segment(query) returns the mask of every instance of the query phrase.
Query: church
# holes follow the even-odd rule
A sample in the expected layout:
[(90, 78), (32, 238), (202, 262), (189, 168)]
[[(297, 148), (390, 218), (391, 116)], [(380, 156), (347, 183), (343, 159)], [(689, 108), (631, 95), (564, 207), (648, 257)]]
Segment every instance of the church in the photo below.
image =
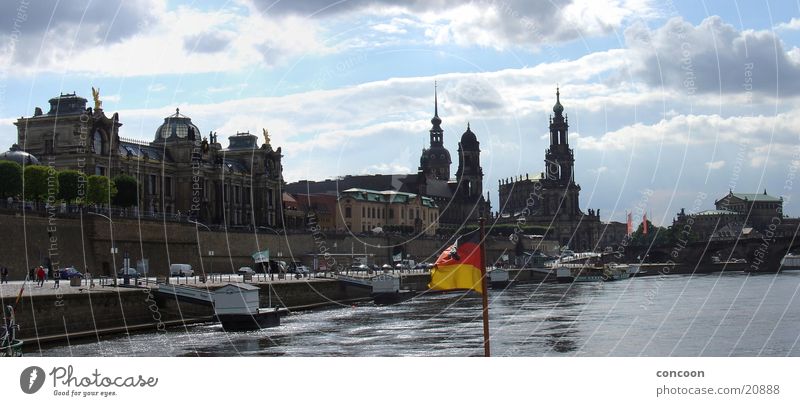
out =
[(500, 222), (504, 222), (540, 226), (547, 231), (543, 238), (556, 241), (563, 247), (568, 247), (574, 250), (590, 251), (602, 248), (600, 241), (605, 225), (601, 224), (599, 210), (588, 209), (586, 213), (580, 209), (579, 196), (581, 188), (574, 180), (574, 152), (569, 143), (569, 120), (560, 101), (560, 89), (556, 89), (556, 102), (549, 120), (550, 147), (545, 151), (544, 171), (533, 175), (527, 174), (498, 181), (500, 205)]
[(337, 195), (348, 189), (363, 189), (378, 192), (392, 191), (415, 194), (431, 198), (438, 208), (437, 226), (441, 233), (452, 233), (467, 224), (475, 224), (480, 217), (489, 218), (491, 214), (491, 205), (488, 194), (484, 195), (483, 184), (483, 170), (480, 163), (480, 143), (468, 124), (458, 143), (457, 156), (457, 165), (455, 176), (451, 177), (452, 157), (444, 142), (444, 131), (438, 109), (438, 93), (434, 91), (434, 112), (429, 133), (429, 146), (423, 149), (420, 158), (417, 173), (405, 174), (349, 175), (339, 178), (320, 181), (304, 180), (288, 184), (285, 191), (294, 194), (317, 194)]

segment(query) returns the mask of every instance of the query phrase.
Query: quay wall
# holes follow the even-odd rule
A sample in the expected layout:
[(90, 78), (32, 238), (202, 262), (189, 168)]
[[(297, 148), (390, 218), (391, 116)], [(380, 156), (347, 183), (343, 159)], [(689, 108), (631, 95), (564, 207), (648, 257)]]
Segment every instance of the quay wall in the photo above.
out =
[[(269, 249), (272, 258), (289, 261), (299, 261), (311, 266), (316, 255), (320, 263), (336, 264), (346, 268), (351, 262), (350, 255), (370, 255), (370, 263), (382, 264), (391, 263), (391, 255), (400, 245), (404, 253), (421, 262), (434, 262), (438, 254), (449, 242), (439, 239), (407, 239), (397, 236), (375, 236), (365, 237), (341, 234), (324, 235), (311, 233), (280, 235), (269, 232), (258, 233), (243, 231), (208, 231), (189, 223), (164, 222), (117, 218), (110, 222), (103, 217), (87, 214), (80, 218), (50, 218), (39, 215), (22, 216), (18, 214), (0, 214), (0, 231), (6, 237), (0, 250), (0, 264), (9, 268), (11, 280), (23, 279), (27, 270), (41, 264), (46, 257), (59, 267), (74, 266), (81, 272), (89, 271), (93, 275), (110, 275), (122, 267), (124, 254), (129, 254), (131, 266), (135, 267), (137, 259), (146, 258), (149, 262), (149, 274), (153, 276), (166, 276), (170, 263), (188, 263), (199, 273), (232, 273), (242, 266), (253, 266), (251, 255), (256, 251)], [(487, 241), (487, 257), (491, 262), (505, 253), (513, 253), (515, 246), (506, 238), (489, 237)], [(524, 240), (526, 250), (534, 250), (533, 241)], [(111, 254), (112, 245), (118, 249), (116, 255)], [(335, 254), (326, 258), (322, 255), (326, 253)]]
[[(124, 288), (117, 291), (111, 288), (96, 288), (91, 290), (61, 294), (57, 292), (24, 296), (16, 308), (16, 317), (20, 328), (18, 336), (26, 341), (29, 347), (41, 342), (60, 341), (70, 338), (98, 337), (103, 334), (163, 329), (170, 326), (213, 320), (213, 311), (210, 306), (177, 301), (172, 298), (156, 295), (156, 289)], [(313, 279), (282, 283), (253, 283), (260, 288), (259, 297), (261, 307), (275, 306), (286, 307), (292, 310), (300, 310), (323, 306), (345, 305), (351, 302), (371, 299), (368, 289), (343, 284), (333, 279)], [(403, 286), (421, 290), (426, 288), (430, 276), (426, 274), (403, 276)], [(14, 298), (3, 298), (6, 303)]]

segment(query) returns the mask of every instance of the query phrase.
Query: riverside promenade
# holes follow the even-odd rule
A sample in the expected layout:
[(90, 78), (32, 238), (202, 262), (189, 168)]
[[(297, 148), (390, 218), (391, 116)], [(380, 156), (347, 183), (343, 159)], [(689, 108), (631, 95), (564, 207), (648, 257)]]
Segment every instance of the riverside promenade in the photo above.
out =
[[(168, 295), (159, 295), (155, 277), (130, 281), (130, 285), (123, 285), (119, 278), (113, 286), (114, 279), (95, 279), (93, 287), (84, 279), (80, 286), (70, 286), (69, 281), (61, 280), (59, 289), (53, 289), (54, 281), (46, 281), (43, 287), (37, 287), (35, 282), (27, 282), (18, 303), (17, 299), (23, 281), (14, 281), (0, 285), (0, 300), (3, 306), (16, 304), (16, 316), (20, 329), (18, 336), (26, 342), (26, 346), (39, 346), (43, 343), (89, 337), (99, 339), (103, 335), (147, 331), (157, 331), (172, 327), (215, 321), (212, 306), (179, 301)], [(334, 279), (318, 275), (295, 278), (290, 274), (284, 278), (256, 275), (245, 281), (242, 275), (208, 275), (205, 283), (198, 277), (169, 278), (171, 284), (187, 285), (212, 291), (229, 283), (247, 282), (260, 288), (259, 299), (261, 307), (276, 306), (286, 307), (291, 311), (305, 310), (323, 306), (342, 306), (359, 301), (371, 300), (371, 292), (365, 288), (344, 284)], [(426, 289), (430, 274), (425, 271), (401, 272), (402, 287), (418, 291)]]

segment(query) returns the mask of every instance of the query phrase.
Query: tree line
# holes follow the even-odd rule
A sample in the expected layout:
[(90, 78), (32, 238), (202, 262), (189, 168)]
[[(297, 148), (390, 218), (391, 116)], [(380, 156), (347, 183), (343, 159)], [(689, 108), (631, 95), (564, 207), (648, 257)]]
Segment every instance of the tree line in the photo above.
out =
[(10, 197), (40, 203), (54, 200), (70, 204), (106, 205), (111, 204), (118, 207), (129, 207), (137, 205), (138, 183), (134, 177), (125, 174), (121, 174), (111, 178), (101, 175), (87, 175), (82, 172), (74, 170), (64, 170), (58, 171), (51, 167), (40, 165), (26, 165), (24, 169), (17, 162), (2, 160), (0, 164), (0, 198), (5, 199)]

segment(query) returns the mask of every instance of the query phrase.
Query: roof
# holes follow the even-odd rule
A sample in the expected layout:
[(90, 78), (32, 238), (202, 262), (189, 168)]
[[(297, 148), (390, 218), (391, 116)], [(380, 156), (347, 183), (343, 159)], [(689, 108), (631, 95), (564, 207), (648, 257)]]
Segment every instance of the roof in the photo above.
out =
[[(379, 191), (356, 188), (352, 188), (342, 192), (340, 197), (348, 197), (356, 200), (379, 203), (386, 203), (393, 204), (397, 203), (402, 204), (406, 204), (419, 196), (411, 193), (398, 192), (393, 190)], [(436, 207), (435, 202), (430, 197), (421, 196), (422, 205), (428, 207)]]
[(253, 135), (248, 132), (238, 132), (236, 135), (228, 137), (229, 145), (228, 150), (253, 149), (258, 149), (257, 136)]
[(26, 152), (20, 148), (17, 144), (13, 144), (9, 151), (4, 152), (0, 154), (0, 160), (6, 160), (15, 162), (21, 165), (39, 165), (40, 161), (36, 157), (31, 154)]
[(243, 161), (232, 159), (227, 158), (223, 159), (224, 167), (230, 172), (249, 173), (249, 169), (247, 165)]
[(155, 140), (157, 141), (162, 139), (179, 138), (200, 139), (201, 133), (197, 126), (192, 123), (191, 118), (180, 113), (176, 107), (176, 113), (165, 118), (164, 119), (164, 123), (157, 128), (155, 135)]
[(242, 283), (229, 283), (217, 289), (220, 290), (230, 286), (243, 290), (253, 291), (254, 290), (259, 290), (259, 288), (253, 285)]
[(760, 202), (779, 202), (783, 199), (769, 195), (765, 193), (730, 193), (725, 197), (731, 196), (742, 200), (746, 200)]
[[(304, 180), (287, 184), (284, 190), (293, 194), (324, 194), (337, 195), (342, 191), (353, 188), (360, 188), (369, 190), (382, 191), (390, 190), (409, 193), (418, 193), (418, 174), (376, 174), (374, 175), (349, 175), (334, 179), (328, 179), (321, 181)], [(440, 189), (441, 197), (448, 197), (452, 195), (445, 181), (440, 181), (441, 185), (433, 187)], [(436, 182), (427, 179), (428, 191), (427, 195), (437, 196), (440, 194), (432, 192), (431, 188)]]
[(173, 162), (173, 160), (169, 154), (164, 148), (141, 145), (136, 143), (121, 140), (119, 143), (118, 149), (120, 156), (125, 157), (127, 156), (164, 162)]
[(738, 215), (739, 213), (733, 211), (725, 210), (706, 210), (696, 213), (695, 212), (695, 216), (705, 216), (726, 215)]

